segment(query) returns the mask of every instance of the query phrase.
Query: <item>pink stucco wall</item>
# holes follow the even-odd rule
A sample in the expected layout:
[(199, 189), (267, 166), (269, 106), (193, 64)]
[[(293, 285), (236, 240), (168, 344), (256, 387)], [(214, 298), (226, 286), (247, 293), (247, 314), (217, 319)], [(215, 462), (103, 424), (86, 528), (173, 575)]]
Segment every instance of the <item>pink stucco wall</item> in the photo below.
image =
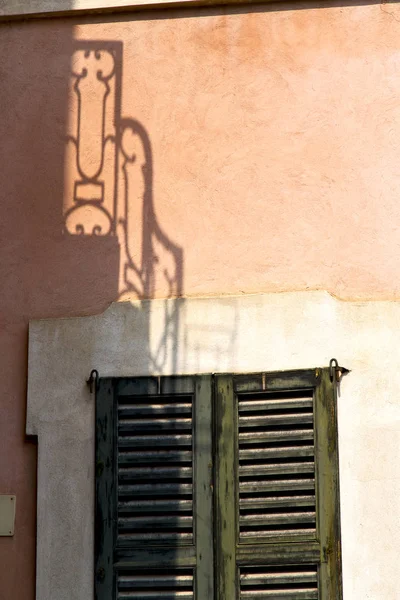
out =
[[(85, 314), (101, 311), (114, 299), (143, 296), (230, 294), (316, 288), (328, 290), (344, 299), (400, 299), (397, 271), (400, 219), (398, 159), (400, 144), (400, 9), (395, 3), (314, 8), (303, 3), (296, 9), (292, 5), (194, 10), (1, 24), (0, 156), (2, 165), (0, 192), (0, 354), (3, 362), (0, 377), (0, 493), (17, 493), (16, 531), (14, 538), (0, 538), (0, 599), (8, 600), (34, 599), (36, 448), (34, 442), (25, 440), (27, 323), (31, 318)], [(114, 87), (121, 116), (137, 120), (140, 126), (127, 142), (137, 155), (127, 196), (120, 164), (116, 179), (111, 155), (107, 154), (101, 177), (108, 194), (116, 193), (120, 207), (129, 202), (129, 226), (117, 226), (117, 236), (66, 235), (63, 216), (70, 205), (77, 172), (73, 143), (65, 141), (76, 130), (77, 102), (71, 82), (71, 63), (77, 39), (96, 44), (113, 41), (121, 50), (119, 83)], [(89, 109), (85, 113), (86, 135), (98, 131), (99, 116), (95, 109), (97, 87), (86, 87)], [(109, 104), (106, 113), (107, 132), (113, 135), (115, 105)], [(127, 286), (123, 274), (129, 258), (137, 268), (130, 267), (133, 284)], [(84, 151), (87, 162), (95, 161), (92, 143)], [(165, 277), (164, 264), (174, 283)]]

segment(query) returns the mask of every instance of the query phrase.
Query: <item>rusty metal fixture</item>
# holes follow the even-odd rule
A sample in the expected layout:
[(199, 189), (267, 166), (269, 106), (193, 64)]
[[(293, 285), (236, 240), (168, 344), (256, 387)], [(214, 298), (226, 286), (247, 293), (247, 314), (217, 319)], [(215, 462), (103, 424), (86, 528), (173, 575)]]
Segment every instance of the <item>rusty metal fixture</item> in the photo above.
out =
[(339, 383), (342, 377), (350, 372), (347, 368), (340, 366), (339, 365), (337, 359), (333, 358), (332, 358), (329, 363), (329, 371), (330, 379), (333, 383), (334, 378), (337, 384), (338, 383)]
[(89, 387), (89, 390), (91, 394), (98, 389), (99, 374), (97, 370), (93, 369), (90, 373), (89, 379), (86, 382)]

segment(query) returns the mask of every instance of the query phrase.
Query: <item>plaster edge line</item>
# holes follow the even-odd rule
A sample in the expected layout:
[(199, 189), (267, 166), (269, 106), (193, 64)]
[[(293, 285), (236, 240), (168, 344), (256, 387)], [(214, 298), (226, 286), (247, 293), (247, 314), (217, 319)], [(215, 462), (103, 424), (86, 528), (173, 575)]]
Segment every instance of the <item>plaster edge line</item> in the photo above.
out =
[(341, 298), (326, 290), (299, 290), (295, 291), (286, 291), (259, 293), (215, 295), (194, 296), (185, 296), (169, 298), (137, 299), (118, 301), (112, 301), (104, 310), (94, 313), (75, 316), (57, 317), (46, 317), (29, 320), (29, 332), (36, 323), (68, 321), (74, 320), (103, 318), (109, 314), (112, 314), (117, 307), (122, 306), (127, 307), (128, 305), (139, 308), (145, 305), (181, 303), (183, 305), (188, 302), (192, 303), (209, 301), (213, 300), (217, 301), (240, 300), (242, 301), (249, 298), (276, 298), (280, 296), (292, 297), (299, 296), (306, 297), (323, 298), (332, 303), (344, 306), (351, 305), (354, 307), (364, 308), (374, 305), (386, 305), (400, 306), (400, 299), (392, 300), (383, 299), (369, 300), (360, 299), (356, 300), (348, 300)]

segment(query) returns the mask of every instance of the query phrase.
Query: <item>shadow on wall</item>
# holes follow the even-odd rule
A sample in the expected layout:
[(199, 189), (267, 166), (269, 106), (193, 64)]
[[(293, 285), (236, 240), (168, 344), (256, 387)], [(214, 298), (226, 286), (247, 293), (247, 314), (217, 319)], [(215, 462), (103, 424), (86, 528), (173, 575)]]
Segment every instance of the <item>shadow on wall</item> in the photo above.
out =
[[(180, 297), (183, 293), (183, 252), (163, 231), (157, 220), (153, 199), (153, 160), (150, 140), (145, 128), (136, 120), (121, 116), (123, 45), (119, 41), (77, 41), (74, 46), (69, 103), (71, 117), (68, 130), (67, 142), (64, 206), (64, 235), (70, 243), (97, 247), (102, 256), (107, 248), (118, 262), (117, 299), (124, 300), (152, 298), (156, 295), (166, 298)], [(165, 302), (165, 320), (157, 342), (148, 352), (153, 372), (162, 372), (168, 350), (177, 353), (180, 317), (183, 306), (182, 302)], [(146, 328), (150, 336), (150, 322)]]

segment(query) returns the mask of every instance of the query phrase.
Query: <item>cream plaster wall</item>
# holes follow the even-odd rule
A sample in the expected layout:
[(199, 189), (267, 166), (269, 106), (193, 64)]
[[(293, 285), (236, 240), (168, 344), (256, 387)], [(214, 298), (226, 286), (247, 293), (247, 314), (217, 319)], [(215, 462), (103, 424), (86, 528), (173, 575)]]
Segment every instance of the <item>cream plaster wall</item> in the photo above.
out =
[[(30, 328), (27, 433), (38, 435), (39, 445), (38, 470), (38, 519), (37, 598), (41, 600), (86, 600), (92, 597), (93, 563), (93, 496), (94, 400), (85, 383), (91, 369), (97, 368), (101, 376), (122, 376), (156, 374), (181, 374), (229, 371), (239, 372), (280, 370), (326, 366), (334, 356), (352, 372), (342, 380), (338, 404), (344, 593), (344, 600), (398, 600), (399, 515), (400, 507), (400, 373), (399, 368), (400, 304), (384, 302), (364, 303), (343, 303), (320, 291), (206, 299), (172, 300), (114, 304), (102, 315), (75, 319), (32, 321)], [(170, 344), (165, 321), (166, 305), (172, 306), (180, 324), (174, 343)], [(160, 355), (160, 347), (165, 351), (163, 365), (156, 370), (154, 357)]]

